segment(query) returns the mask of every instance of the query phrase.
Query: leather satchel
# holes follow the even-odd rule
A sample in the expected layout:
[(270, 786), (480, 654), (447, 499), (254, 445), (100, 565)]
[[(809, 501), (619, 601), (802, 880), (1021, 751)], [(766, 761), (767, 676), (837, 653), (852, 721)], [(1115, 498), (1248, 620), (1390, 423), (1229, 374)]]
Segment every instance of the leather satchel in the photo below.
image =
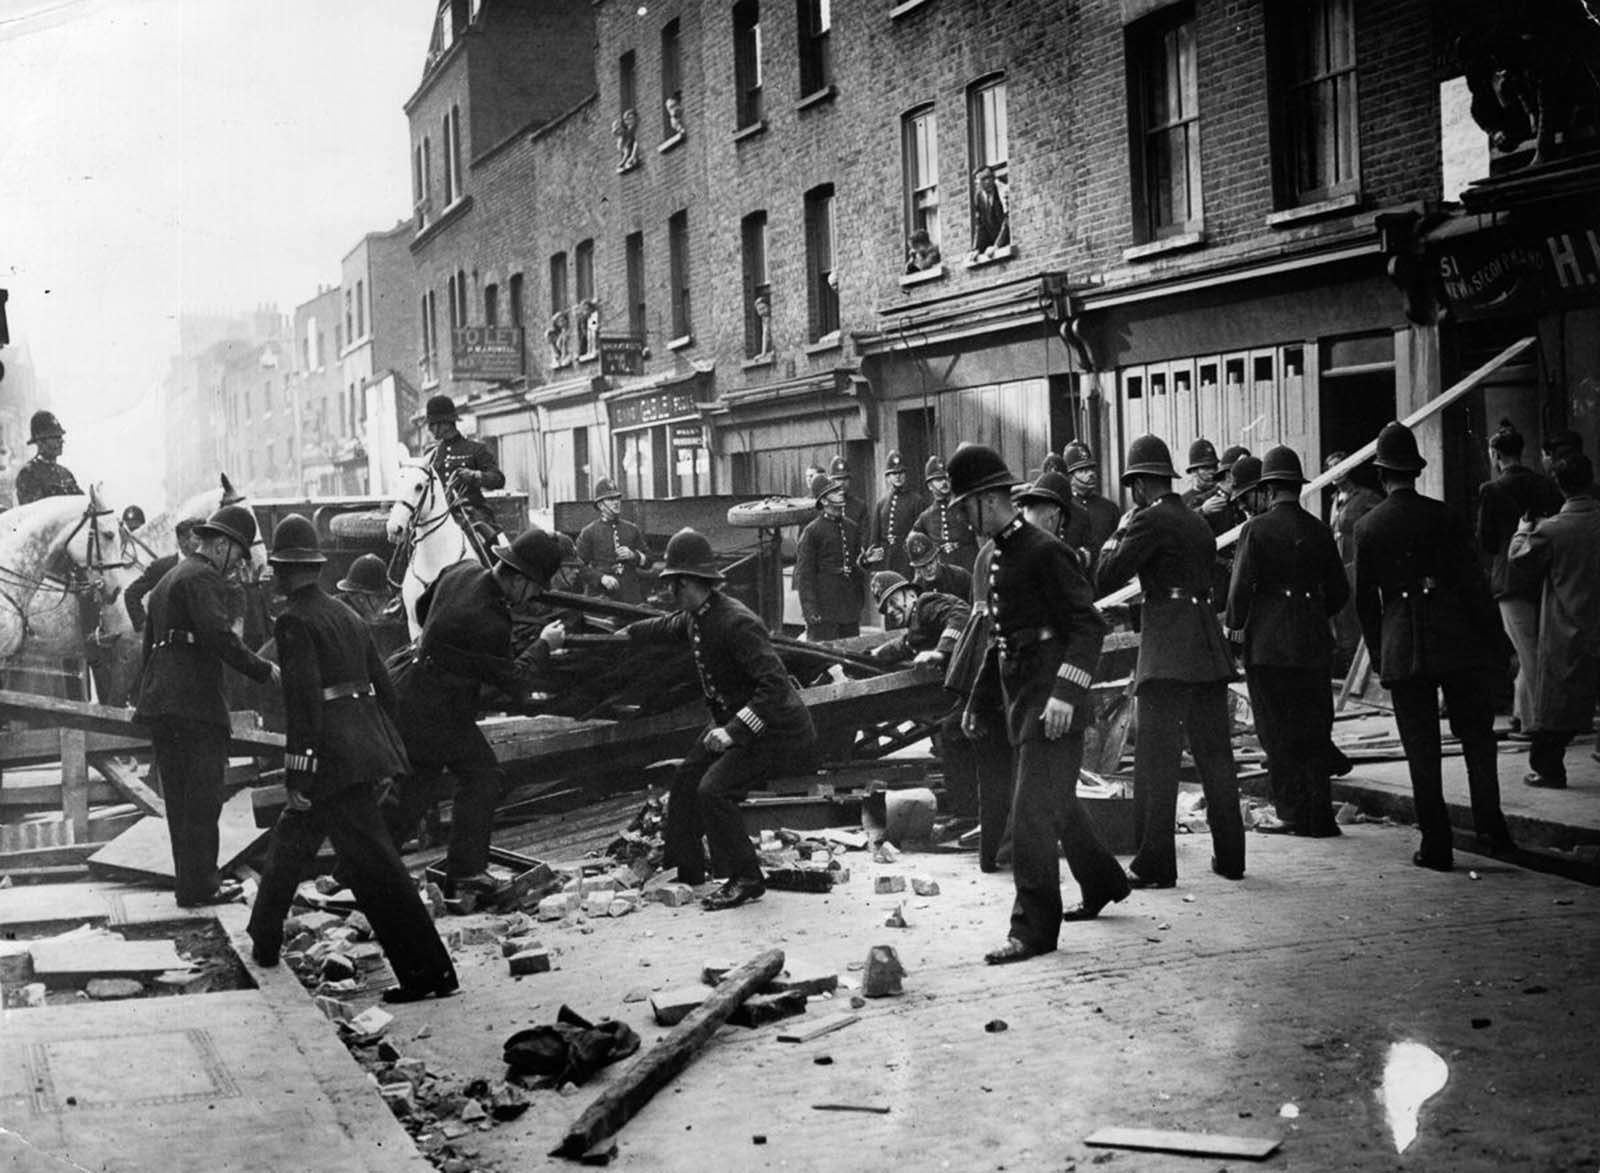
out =
[(951, 653), (944, 681), (946, 689), (964, 696), (971, 693), (982, 667), (992, 632), (993, 620), (986, 606), (973, 609)]

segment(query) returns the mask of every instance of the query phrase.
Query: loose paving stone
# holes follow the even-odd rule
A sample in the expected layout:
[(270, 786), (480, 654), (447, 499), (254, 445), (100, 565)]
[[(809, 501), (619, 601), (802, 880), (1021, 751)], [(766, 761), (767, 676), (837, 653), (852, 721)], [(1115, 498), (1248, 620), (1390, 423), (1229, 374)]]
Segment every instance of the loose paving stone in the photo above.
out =
[(673, 1026), (680, 1022), (703, 1003), (710, 995), (704, 986), (696, 987), (685, 987), (653, 995), (649, 1001), (657, 1024), (664, 1026)]
[(91, 979), (87, 984), (86, 991), (89, 997), (96, 1000), (116, 1000), (141, 996), (145, 991), (145, 985), (138, 980), (123, 978)]
[(509, 971), (512, 976), (523, 976), (547, 972), (552, 968), (548, 952), (543, 949), (529, 949), (508, 958)]

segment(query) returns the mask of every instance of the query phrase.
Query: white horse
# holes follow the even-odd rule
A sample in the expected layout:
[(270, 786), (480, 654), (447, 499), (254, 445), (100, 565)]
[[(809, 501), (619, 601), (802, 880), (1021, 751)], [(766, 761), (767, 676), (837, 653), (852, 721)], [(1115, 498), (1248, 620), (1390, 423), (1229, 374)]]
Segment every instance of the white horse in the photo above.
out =
[(387, 536), (397, 550), (391, 567), (402, 564), (406, 567), (399, 587), (412, 639), (421, 633), (416, 611), (417, 599), (447, 566), (478, 555), (450, 506), (448, 492), (437, 471), (425, 462), (404, 461), (398, 471), (396, 496), (387, 519)]
[[(256, 515), (247, 497), (238, 495), (226, 474), (221, 474), (219, 487), (203, 491), (186, 499), (178, 509), (157, 514), (134, 534), (125, 535), (125, 545), (130, 551), (132, 561), (143, 567), (158, 557), (177, 551), (176, 521), (189, 517), (205, 519), (217, 510), (225, 497), (237, 497), (232, 503), (241, 505)], [(260, 533), (258, 524), (257, 536), (249, 552), (253, 578), (259, 578), (267, 567), (266, 540), (271, 536)]]
[[(117, 512), (101, 502), (96, 485), (89, 494), (46, 498), (0, 514), (0, 659), (11, 671), (58, 677), (60, 660), (82, 656), (95, 664), (104, 703), (119, 704), (125, 697), (138, 656), (137, 639), (120, 596), (134, 573), (125, 555)], [(85, 634), (83, 613), (92, 608), (98, 615), (94, 632)], [(70, 579), (57, 572), (71, 567)]]

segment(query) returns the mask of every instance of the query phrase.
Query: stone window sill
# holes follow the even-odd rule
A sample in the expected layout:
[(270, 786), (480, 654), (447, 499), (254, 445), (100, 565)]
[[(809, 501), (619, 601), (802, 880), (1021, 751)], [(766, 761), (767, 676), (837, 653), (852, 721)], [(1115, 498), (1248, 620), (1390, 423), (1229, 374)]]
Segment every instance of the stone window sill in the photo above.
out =
[(767, 368), (774, 365), (776, 357), (774, 353), (769, 352), (764, 354), (754, 356), (745, 360), (741, 364), (741, 368), (746, 371)]
[(842, 348), (842, 339), (838, 331), (833, 331), (803, 348), (806, 355), (816, 355), (838, 350)]
[(560, 361), (553, 361), (550, 366), (551, 371), (557, 371), (566, 369), (574, 365), (574, 361), (571, 357)]
[(797, 111), (802, 111), (831, 101), (838, 94), (835, 85), (829, 84), (821, 89), (802, 97), (797, 103), (796, 107)]
[(904, 0), (892, 7), (890, 13), (891, 19), (899, 19), (920, 8), (931, 1), (929, 0)]
[(1359, 192), (1353, 192), (1269, 214), (1266, 218), (1268, 228), (1279, 229), (1288, 228), (1310, 221), (1334, 216), (1357, 209), (1360, 205), (1362, 198)]
[(681, 131), (668, 138), (658, 145), (657, 150), (661, 154), (665, 154), (677, 146), (685, 140), (687, 132)]
[(670, 340), (667, 344), (667, 348), (672, 351), (678, 351), (686, 348), (694, 344), (694, 336), (690, 333)]
[(1186, 251), (1204, 246), (1206, 242), (1204, 230), (1185, 232), (1128, 248), (1123, 250), (1122, 257), (1125, 262), (1135, 262), (1172, 253)]
[(981, 254), (970, 256), (963, 266), (969, 270), (1007, 261), (1015, 255), (1013, 245), (1009, 245)]
[(900, 276), (899, 283), (902, 288), (907, 288), (941, 279), (945, 276), (945, 271), (942, 263), (928, 269)]
[(738, 130), (733, 134), (733, 141), (737, 144), (759, 136), (767, 130), (767, 124), (764, 118)]

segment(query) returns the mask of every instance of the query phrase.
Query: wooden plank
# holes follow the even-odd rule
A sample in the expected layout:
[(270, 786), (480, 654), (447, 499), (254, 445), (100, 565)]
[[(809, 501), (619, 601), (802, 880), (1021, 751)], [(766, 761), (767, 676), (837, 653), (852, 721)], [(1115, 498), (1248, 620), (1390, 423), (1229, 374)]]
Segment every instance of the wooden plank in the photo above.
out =
[[(18, 808), (60, 811), (62, 798), (60, 781), (56, 778), (25, 778), (8, 772), (0, 780), (0, 808), (10, 812)], [(88, 799), (91, 806), (121, 802), (124, 796), (106, 782), (91, 778), (88, 787)]]
[[(82, 701), (71, 701), (8, 689), (0, 689), (0, 713), (59, 727), (148, 740), (148, 728), (133, 719), (131, 710)], [(239, 754), (266, 754), (281, 753), (284, 746), (283, 734), (252, 728), (244, 728), (237, 722), (231, 732), (230, 751)]]
[[(91, 874), (104, 879), (131, 879), (171, 883), (174, 879), (170, 842), (165, 820), (148, 815), (109, 844), (100, 845), (88, 858)], [(219, 868), (225, 871), (255, 847), (268, 834), (255, 827), (249, 792), (240, 792), (225, 802), (219, 821)]]
[(1104, 1127), (1085, 1138), (1085, 1143), (1092, 1146), (1178, 1153), (1188, 1155), (1235, 1157), (1256, 1160), (1265, 1159), (1282, 1144), (1279, 1139), (1121, 1127)]
[(72, 828), (75, 842), (88, 842), (88, 767), (85, 749), (85, 733), (80, 729), (63, 728), (60, 733), (62, 776), (62, 809), (64, 818)]
[[(0, 734), (0, 768), (9, 769), (23, 766), (56, 762), (59, 758), (59, 737), (57, 728), (9, 730)], [(98, 753), (115, 753), (128, 754), (150, 750), (150, 743), (147, 737), (126, 737), (94, 732), (87, 732), (86, 751), (91, 755)]]
[(101, 844), (81, 843), (68, 845), (0, 853), (0, 875), (13, 871), (31, 870), (44, 867), (80, 866), (105, 845)]
[(111, 755), (91, 755), (88, 763), (117, 790), (125, 799), (149, 814), (164, 818), (164, 801), (139, 778), (133, 766)]
[(783, 1033), (776, 1036), (779, 1042), (803, 1044), (853, 1024), (860, 1021), (860, 1016), (855, 1014), (842, 1014), (826, 1020), (807, 1029)]
[(607, 1086), (566, 1132), (562, 1141), (549, 1155), (580, 1158), (597, 1144), (613, 1135), (688, 1063), (739, 1006), (783, 969), (784, 952), (774, 949), (763, 952), (728, 974), (710, 995), (663, 1039), (643, 1053), (612, 1083)]

